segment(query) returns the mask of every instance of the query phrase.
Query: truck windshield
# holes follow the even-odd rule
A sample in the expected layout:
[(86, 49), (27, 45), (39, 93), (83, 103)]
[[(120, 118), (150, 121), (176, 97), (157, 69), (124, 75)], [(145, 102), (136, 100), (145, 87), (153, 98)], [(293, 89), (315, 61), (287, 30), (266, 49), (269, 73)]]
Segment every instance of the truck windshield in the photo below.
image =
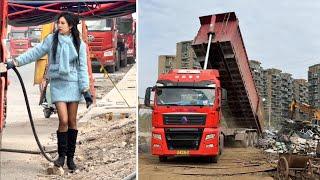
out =
[(14, 39), (22, 39), (26, 38), (26, 36), (25, 32), (11, 32), (11, 38)]
[(157, 99), (157, 103), (158, 105), (162, 105), (191, 106), (211, 106), (214, 104), (215, 96), (215, 89), (213, 88), (182, 88), (178, 87), (180, 88), (158, 88), (156, 92)]
[(123, 34), (127, 34), (131, 33), (132, 29), (132, 20), (128, 20), (120, 19), (117, 24), (117, 28), (118, 26), (119, 33)]
[(86, 21), (86, 24), (88, 28), (88, 31), (107, 31), (111, 30), (112, 24), (112, 19), (103, 19), (99, 20), (92, 20)]
[(41, 33), (41, 31), (37, 30), (31, 30), (29, 33), (29, 37), (33, 39), (40, 39)]

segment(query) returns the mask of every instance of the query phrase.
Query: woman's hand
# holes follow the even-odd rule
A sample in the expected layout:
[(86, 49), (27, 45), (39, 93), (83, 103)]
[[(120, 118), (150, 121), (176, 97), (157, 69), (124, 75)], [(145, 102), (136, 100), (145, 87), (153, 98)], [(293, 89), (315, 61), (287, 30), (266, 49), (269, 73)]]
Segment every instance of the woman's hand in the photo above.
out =
[(91, 104), (92, 106), (93, 101), (92, 97), (89, 91), (87, 91), (83, 93), (83, 95), (85, 99), (86, 103), (86, 106), (88, 109)]
[(6, 66), (7, 70), (11, 69), (15, 67), (16, 67), (16, 65), (14, 61), (12, 60), (13, 61), (9, 61), (4, 64), (8, 65)]

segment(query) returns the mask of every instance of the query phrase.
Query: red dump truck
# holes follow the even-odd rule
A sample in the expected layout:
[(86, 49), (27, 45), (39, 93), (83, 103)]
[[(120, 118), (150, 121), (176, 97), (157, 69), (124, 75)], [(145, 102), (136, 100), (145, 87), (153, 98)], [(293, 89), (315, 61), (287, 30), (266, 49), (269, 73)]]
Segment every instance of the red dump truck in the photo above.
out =
[[(159, 156), (159, 161), (164, 161), (170, 156), (207, 156), (210, 162), (217, 162), (219, 157), (223, 150), (224, 139), (232, 139), (236, 141), (240, 141), (244, 146), (252, 146), (257, 143), (258, 135), (263, 131), (263, 107), (257, 92), (249, 66), (248, 59), (240, 31), (238, 20), (234, 12), (230, 13), (226, 13), (200, 17), (201, 26), (193, 42), (192, 46), (202, 67), (210, 68), (206, 70), (190, 70), (180, 69), (172, 70), (166, 74), (160, 75), (155, 86), (147, 88), (145, 98), (145, 105), (149, 106), (153, 109), (152, 116), (152, 127), (153, 125), (151, 145), (152, 154)], [(210, 47), (208, 53), (207, 65), (205, 66), (205, 58), (208, 46), (210, 42)], [(151, 101), (150, 96), (154, 93), (154, 103), (150, 104)], [(211, 43), (209, 40), (211, 34)]]
[(40, 39), (42, 30), (42, 27), (40, 26), (30, 26), (28, 29), (28, 36), (30, 43), (30, 47), (34, 47), (40, 43)]
[(18, 57), (19, 55), (23, 53), (30, 47), (30, 43), (28, 35), (28, 27), (13, 27), (15, 26), (11, 27), (11, 31), (8, 35), (8, 37), (10, 45), (10, 54), (12, 58)]
[[(88, 34), (89, 46), (91, 54), (90, 56), (94, 72), (99, 72), (100, 67), (103, 66), (110, 72), (112, 73), (119, 70), (121, 66), (122, 67), (126, 67), (129, 59), (129, 64), (135, 56), (135, 47), (133, 23), (133, 19), (131, 13), (130, 15), (114, 18), (103, 19), (101, 20), (87, 21), (86, 23), (88, 27)], [(127, 55), (129, 52), (129, 57)]]
[(135, 27), (136, 25), (131, 13), (128, 15), (116, 18), (117, 26), (118, 31), (119, 29), (119, 34), (122, 39), (124, 39), (125, 44), (125, 48), (127, 49), (126, 55), (127, 57), (127, 61), (129, 64), (134, 63), (136, 56), (136, 44)]
[(119, 54), (121, 54), (120, 50), (117, 46), (118, 36), (117, 29), (116, 31), (112, 18), (107, 18), (109, 19), (105, 19), (90, 21), (85, 21), (88, 28), (88, 37), (91, 63), (93, 72), (99, 72), (100, 67), (103, 66), (110, 72), (112, 73), (120, 69), (120, 58)]
[(12, 58), (14, 58), (25, 52), (28, 49), (35, 46), (40, 43), (41, 28), (40, 26), (20, 27), (16, 27), (12, 26), (11, 29), (10, 33), (8, 35), (10, 46), (10, 53)]

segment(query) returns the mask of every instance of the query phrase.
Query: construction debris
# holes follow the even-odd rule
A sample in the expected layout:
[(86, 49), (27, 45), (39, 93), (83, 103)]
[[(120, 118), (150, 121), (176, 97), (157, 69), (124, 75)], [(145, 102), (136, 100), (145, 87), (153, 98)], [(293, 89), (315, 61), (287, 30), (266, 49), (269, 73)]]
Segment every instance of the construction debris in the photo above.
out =
[(303, 154), (307, 155), (316, 156), (317, 155), (316, 151), (318, 143), (320, 139), (320, 127), (305, 121), (294, 121), (289, 119), (285, 119), (282, 124), (282, 128), (278, 131), (272, 130), (266, 130), (263, 135), (263, 138), (259, 140), (258, 144), (260, 148), (263, 148), (266, 152), (271, 153), (286, 153)]
[(47, 169), (47, 174), (50, 175), (55, 175), (62, 176), (64, 174), (64, 170), (63, 168), (54, 166), (54, 164), (52, 163), (50, 163)]

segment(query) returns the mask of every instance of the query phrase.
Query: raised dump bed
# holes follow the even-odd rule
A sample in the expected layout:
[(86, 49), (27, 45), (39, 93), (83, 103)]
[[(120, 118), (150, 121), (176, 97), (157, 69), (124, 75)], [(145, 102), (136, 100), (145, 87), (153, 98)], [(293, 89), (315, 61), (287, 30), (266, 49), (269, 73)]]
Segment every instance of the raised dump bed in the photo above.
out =
[(253, 77), (251, 73), (248, 58), (239, 27), (239, 22), (234, 12), (226, 13), (200, 17), (201, 26), (193, 42), (193, 48), (200, 63), (203, 68), (209, 38), (208, 34), (212, 33), (213, 37), (211, 43), (210, 53), (209, 54), (208, 69), (219, 69), (220, 77), (222, 87), (227, 90), (228, 107), (232, 117), (226, 119), (227, 128), (244, 128), (257, 129), (257, 131), (261, 133), (263, 126), (263, 108), (261, 100), (258, 95), (257, 89), (255, 85)]

